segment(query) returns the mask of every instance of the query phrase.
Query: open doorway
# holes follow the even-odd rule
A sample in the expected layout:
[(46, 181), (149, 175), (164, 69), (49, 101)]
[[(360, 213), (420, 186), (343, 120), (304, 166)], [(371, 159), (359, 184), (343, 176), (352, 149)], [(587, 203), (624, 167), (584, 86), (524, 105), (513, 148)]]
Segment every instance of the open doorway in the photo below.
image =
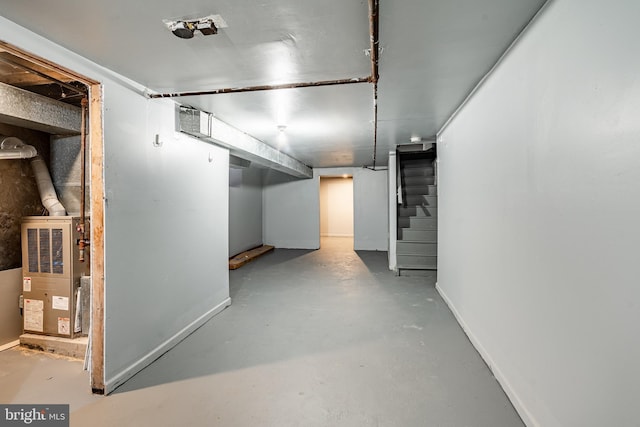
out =
[[(4, 273), (0, 299), (11, 302), (1, 307), (0, 315), (11, 319), (11, 329), (2, 335), (5, 349), (18, 343), (29, 348), (41, 348), (47, 352), (70, 351), (72, 357), (84, 358), (91, 377), (91, 388), (96, 393), (104, 392), (104, 363), (103, 354), (104, 248), (103, 231), (104, 205), (102, 131), (102, 104), (100, 83), (10, 45), (0, 41), (0, 85), (5, 101), (0, 119), (1, 157), (4, 161), (0, 170), (3, 179), (13, 178), (7, 192), (0, 194), (0, 215), (11, 227), (5, 230), (0, 251), (9, 254), (6, 265), (0, 265), (0, 273)], [(79, 292), (84, 283), (85, 291)]]
[(353, 249), (354, 227), (354, 203), (353, 178), (350, 174), (337, 177), (320, 177), (320, 239), (322, 248), (329, 248), (333, 246), (348, 247)]

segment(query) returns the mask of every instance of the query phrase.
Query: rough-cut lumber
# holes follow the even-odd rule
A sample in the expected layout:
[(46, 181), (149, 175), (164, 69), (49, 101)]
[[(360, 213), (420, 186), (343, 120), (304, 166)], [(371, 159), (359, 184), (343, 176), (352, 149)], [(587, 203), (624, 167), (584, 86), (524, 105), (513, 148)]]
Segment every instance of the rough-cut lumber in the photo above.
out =
[(262, 246), (246, 251), (236, 255), (229, 260), (229, 269), (234, 270), (259, 257), (275, 249), (274, 247), (269, 245), (262, 245)]

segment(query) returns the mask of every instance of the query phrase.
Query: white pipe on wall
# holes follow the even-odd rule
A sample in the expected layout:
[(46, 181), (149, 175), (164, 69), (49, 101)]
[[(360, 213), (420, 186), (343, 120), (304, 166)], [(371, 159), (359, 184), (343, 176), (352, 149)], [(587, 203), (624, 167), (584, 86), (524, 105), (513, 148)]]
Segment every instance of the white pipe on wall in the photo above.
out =
[(48, 211), (51, 216), (66, 216), (66, 210), (59, 201), (46, 164), (42, 158), (38, 155), (31, 160), (31, 165), (35, 175), (36, 181), (43, 205)]
[(19, 138), (13, 137), (8, 137), (0, 136), (0, 159), (27, 159), (35, 157), (37, 154), (37, 150), (32, 146), (24, 144)]
[(32, 146), (26, 144), (18, 138), (0, 136), (0, 159), (32, 159), (31, 164), (36, 180), (42, 203), (51, 216), (66, 216), (66, 210), (63, 205), (59, 201), (46, 164), (42, 158), (37, 154), (37, 150)]

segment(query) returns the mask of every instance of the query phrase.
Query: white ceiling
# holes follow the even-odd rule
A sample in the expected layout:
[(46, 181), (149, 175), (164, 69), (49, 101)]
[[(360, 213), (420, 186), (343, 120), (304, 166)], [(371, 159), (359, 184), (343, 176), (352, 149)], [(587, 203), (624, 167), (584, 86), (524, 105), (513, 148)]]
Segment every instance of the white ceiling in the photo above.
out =
[[(2, 1), (1, 15), (147, 87), (160, 93), (209, 90), (221, 88), (366, 77), (370, 75), (368, 5), (366, 0), (273, 0), (268, 2), (245, 0), (107, 0)], [(543, 4), (543, 0), (380, 0), (380, 68), (377, 166), (386, 164), (386, 153), (398, 143), (407, 143), (411, 136), (432, 137)], [(373, 154), (373, 85), (366, 83), (361, 84), (180, 98), (179, 102), (199, 108), (314, 167), (371, 165)], [(221, 15), (228, 25), (216, 35), (185, 40), (173, 36), (163, 24), (163, 19), (193, 18), (213, 14)], [(279, 125), (287, 126), (283, 133), (278, 130)]]

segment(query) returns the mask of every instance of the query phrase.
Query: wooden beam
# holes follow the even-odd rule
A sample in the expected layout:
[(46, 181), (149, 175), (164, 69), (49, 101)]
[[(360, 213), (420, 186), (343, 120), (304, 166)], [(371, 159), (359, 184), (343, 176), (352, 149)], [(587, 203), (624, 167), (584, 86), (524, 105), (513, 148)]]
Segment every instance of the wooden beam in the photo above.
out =
[(274, 247), (269, 245), (262, 245), (262, 246), (243, 252), (233, 257), (229, 261), (229, 270), (235, 270), (261, 256), (269, 252), (274, 250)]
[(64, 81), (78, 81), (88, 86), (99, 84), (98, 82), (52, 62), (44, 58), (23, 51), (4, 41), (0, 41), (0, 52), (8, 52), (12, 55), (23, 60), (28, 64), (35, 65), (34, 69), (49, 75), (54, 76), (57, 80)]
[(104, 217), (104, 200), (105, 196), (103, 174), (104, 160), (103, 156), (102, 89), (101, 85), (95, 84), (90, 86), (89, 113), (89, 125), (91, 172), (90, 185), (91, 226), (90, 241), (92, 263), (91, 268), (92, 284), (91, 317), (91, 369), (90, 374), (92, 392), (96, 394), (105, 394), (104, 357), (104, 332), (105, 312), (104, 308), (105, 278)]

